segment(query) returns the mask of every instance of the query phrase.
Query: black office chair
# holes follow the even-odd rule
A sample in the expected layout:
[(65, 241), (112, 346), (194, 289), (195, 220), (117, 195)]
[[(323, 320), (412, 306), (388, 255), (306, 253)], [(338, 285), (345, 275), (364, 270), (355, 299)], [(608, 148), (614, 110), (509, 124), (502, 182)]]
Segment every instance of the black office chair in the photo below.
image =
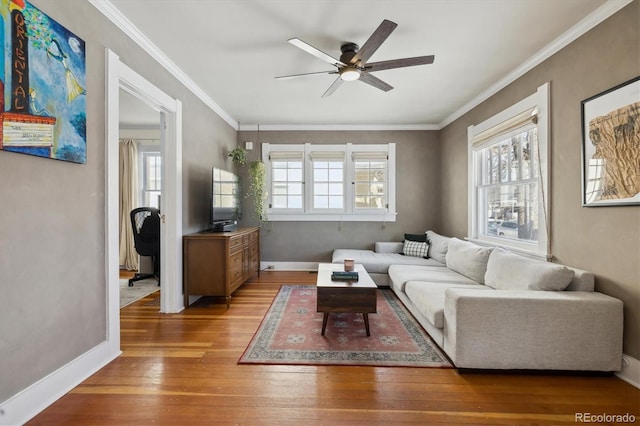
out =
[(133, 230), (135, 248), (139, 255), (152, 257), (154, 270), (152, 274), (144, 274), (136, 273), (128, 282), (128, 286), (133, 286), (133, 282), (149, 278), (157, 278), (159, 286), (160, 284), (160, 209), (149, 207), (134, 208), (130, 213), (130, 217)]

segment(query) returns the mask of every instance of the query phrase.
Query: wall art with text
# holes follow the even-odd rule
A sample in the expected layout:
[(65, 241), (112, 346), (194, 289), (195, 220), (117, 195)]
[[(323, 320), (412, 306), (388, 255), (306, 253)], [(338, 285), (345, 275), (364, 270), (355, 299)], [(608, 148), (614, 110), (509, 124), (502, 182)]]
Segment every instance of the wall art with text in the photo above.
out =
[(85, 46), (84, 41), (37, 8), (24, 0), (0, 0), (0, 40), (4, 46), (3, 65), (0, 69), (0, 83), (4, 96), (0, 98), (1, 125), (0, 130), (0, 149), (3, 150), (86, 164), (86, 83)]

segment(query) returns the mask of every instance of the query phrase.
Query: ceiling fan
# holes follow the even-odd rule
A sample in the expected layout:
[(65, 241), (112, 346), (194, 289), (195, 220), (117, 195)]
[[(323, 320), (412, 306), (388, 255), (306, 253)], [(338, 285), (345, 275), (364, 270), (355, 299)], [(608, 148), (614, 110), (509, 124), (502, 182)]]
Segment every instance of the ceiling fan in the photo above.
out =
[(278, 79), (292, 78), (320, 74), (338, 74), (338, 77), (321, 97), (330, 96), (344, 81), (353, 81), (358, 80), (377, 88), (386, 92), (394, 88), (391, 85), (372, 75), (371, 72), (411, 66), (431, 64), (434, 62), (434, 55), (423, 56), (367, 63), (369, 59), (396, 28), (398, 24), (385, 19), (361, 47), (354, 43), (348, 42), (341, 45), (341, 54), (340, 59), (336, 59), (303, 41), (298, 38), (289, 39), (288, 42), (321, 60), (335, 66), (337, 70), (324, 71), (275, 77)]

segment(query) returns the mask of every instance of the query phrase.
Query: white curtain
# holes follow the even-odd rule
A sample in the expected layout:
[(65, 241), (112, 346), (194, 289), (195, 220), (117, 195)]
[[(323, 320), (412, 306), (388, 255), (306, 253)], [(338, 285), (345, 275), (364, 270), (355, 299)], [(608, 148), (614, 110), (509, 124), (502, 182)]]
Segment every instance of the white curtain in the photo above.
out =
[(120, 265), (125, 267), (128, 270), (138, 270), (139, 266), (139, 258), (135, 249), (133, 233), (130, 218), (130, 213), (137, 205), (136, 199), (138, 192), (138, 187), (137, 146), (135, 141), (131, 139), (120, 139), (119, 160), (120, 186), (120, 201), (119, 205), (120, 219), (119, 258)]

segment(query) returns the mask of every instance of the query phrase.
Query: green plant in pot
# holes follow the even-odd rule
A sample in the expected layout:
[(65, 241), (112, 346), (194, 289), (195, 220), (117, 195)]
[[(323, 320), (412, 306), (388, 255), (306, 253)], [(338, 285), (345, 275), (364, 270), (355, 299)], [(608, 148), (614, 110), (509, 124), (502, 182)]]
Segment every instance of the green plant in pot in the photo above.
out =
[(232, 158), (232, 161), (238, 165), (243, 166), (246, 164), (247, 160), (247, 154), (246, 150), (240, 147), (235, 148), (229, 152), (228, 156)]
[(260, 225), (267, 221), (267, 211), (265, 203), (267, 196), (265, 185), (266, 170), (265, 165), (262, 161), (252, 161), (249, 166), (249, 173), (250, 181), (247, 196), (252, 198), (254, 203), (254, 217)]

